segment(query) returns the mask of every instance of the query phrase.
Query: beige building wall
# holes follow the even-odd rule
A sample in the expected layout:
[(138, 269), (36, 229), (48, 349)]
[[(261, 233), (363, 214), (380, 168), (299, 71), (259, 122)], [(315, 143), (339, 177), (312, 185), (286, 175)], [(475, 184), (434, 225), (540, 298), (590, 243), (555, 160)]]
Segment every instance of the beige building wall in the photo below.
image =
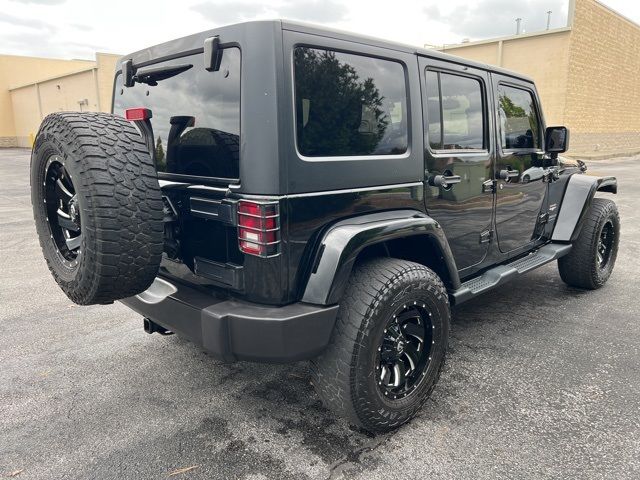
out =
[(563, 124), (571, 129), (570, 154), (601, 156), (640, 152), (640, 30), (640, 26), (594, 0), (570, 0), (569, 26), (565, 28), (443, 47), (443, 51), (466, 58), (499, 66), (528, 75), (534, 79), (540, 94), (547, 124)]
[(0, 146), (12, 146), (15, 142), (15, 129), (11, 99), (9, 90), (11, 86), (26, 84), (40, 78), (50, 77), (89, 67), (95, 62), (83, 60), (65, 60), (7, 55), (0, 55)]
[(96, 53), (96, 61), (84, 60), (65, 60), (5, 55), (0, 55), (0, 146), (22, 146), (29, 147), (42, 119), (48, 114), (57, 111), (110, 111), (114, 73), (118, 55)]
[(467, 59), (483, 63), (488, 63), (494, 65), (501, 65), (501, 42), (497, 41), (490, 41), (488, 42), (481, 42), (465, 43), (453, 46), (447, 46), (441, 50), (450, 54), (461, 56)]
[(543, 111), (547, 125), (561, 125), (565, 123), (566, 94), (568, 81), (568, 65), (570, 38), (570, 31), (562, 30), (552, 33), (503, 42), (502, 57), (502, 65), (509, 69), (524, 73), (534, 79), (543, 104)]
[(11, 98), (12, 104), (17, 105), (14, 116), (12, 112), (14, 126), (13, 143), (11, 146), (29, 146), (29, 137), (24, 137), (20, 138), (15, 135), (15, 130), (22, 131), (33, 131), (34, 125), (41, 118), (40, 107), (38, 100), (38, 85), (31, 85), (12, 92)]
[(566, 122), (572, 129), (572, 146), (580, 151), (610, 153), (626, 151), (640, 151), (640, 26), (627, 19), (594, 0), (576, 0), (570, 51), (569, 74), (569, 84), (565, 114)]
[(544, 113), (547, 124), (562, 124), (564, 120), (565, 100), (568, 75), (568, 62), (570, 39), (570, 31), (567, 27), (542, 33), (530, 34), (524, 34), (517, 37), (509, 37), (502, 39), (477, 42), (445, 47), (442, 51), (469, 59), (502, 67), (522, 73), (533, 78), (542, 100)]
[(96, 80), (98, 85), (99, 103), (99, 110), (105, 112), (109, 112), (111, 108), (113, 93), (113, 84), (115, 76), (115, 72), (117, 61), (122, 56), (110, 54), (98, 53), (96, 54), (97, 72), (97, 76)]
[(30, 147), (41, 122), (48, 114), (60, 111), (99, 111), (99, 104), (98, 91), (96, 87), (96, 68), (89, 69), (43, 81), (33, 84), (15, 88), (11, 90), (16, 142), (18, 147)]

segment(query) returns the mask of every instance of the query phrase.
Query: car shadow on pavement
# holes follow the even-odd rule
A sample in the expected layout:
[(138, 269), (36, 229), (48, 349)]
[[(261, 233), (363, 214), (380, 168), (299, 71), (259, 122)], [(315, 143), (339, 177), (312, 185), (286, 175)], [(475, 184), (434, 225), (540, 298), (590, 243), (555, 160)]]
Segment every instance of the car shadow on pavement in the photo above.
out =
[[(470, 388), (480, 387), (473, 373), (476, 363), (493, 361), (497, 358), (512, 355), (523, 335), (535, 337), (541, 335), (546, 323), (556, 321), (548, 314), (570, 294), (575, 296), (577, 292), (563, 287), (555, 272), (546, 267), (524, 279), (512, 282), (507, 288), (487, 294), (453, 310), (449, 357), (432, 397), (415, 420), (397, 432), (377, 437), (351, 427), (324, 408), (314, 391), (306, 361), (288, 365), (273, 365), (246, 363), (224, 364), (210, 357), (188, 341), (174, 337), (153, 339), (163, 344), (159, 352), (150, 345), (149, 351), (163, 367), (168, 382), (172, 382), (171, 394), (158, 394), (161, 382), (139, 395), (152, 395), (155, 408), (167, 416), (175, 418), (180, 409), (189, 409), (189, 419), (163, 444), (164, 459), (180, 458), (180, 465), (191, 463), (205, 466), (219, 478), (241, 478), (246, 474), (263, 474), (270, 478), (324, 478), (337, 472), (354, 473), (374, 468), (378, 460), (371, 453), (405, 428), (418, 428), (424, 422), (465, 422), (457, 401)], [(152, 445), (138, 445), (142, 449), (153, 449)]]

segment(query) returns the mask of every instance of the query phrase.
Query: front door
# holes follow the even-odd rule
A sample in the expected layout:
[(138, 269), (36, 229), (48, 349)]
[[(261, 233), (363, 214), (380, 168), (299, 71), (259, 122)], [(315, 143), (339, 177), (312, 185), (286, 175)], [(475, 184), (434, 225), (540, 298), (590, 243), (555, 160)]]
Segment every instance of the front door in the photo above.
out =
[(486, 93), (491, 91), (488, 74), (483, 71), (442, 61), (420, 57), (420, 64), (423, 81), (423, 105), (425, 140), (424, 148), (427, 186), (425, 200), (428, 213), (442, 225), (459, 269), (465, 269), (481, 262), (487, 251), (491, 236), (493, 197), (491, 181), (493, 173), (494, 141), (493, 129), (489, 114), (492, 109), (490, 96)]
[(496, 229), (499, 248), (503, 252), (507, 253), (527, 246), (539, 236), (538, 222), (547, 188), (547, 184), (544, 180), (542, 136), (543, 132), (542, 118), (533, 84), (498, 75), (493, 75), (497, 124), (498, 143), (495, 176), (497, 180), (496, 219)]

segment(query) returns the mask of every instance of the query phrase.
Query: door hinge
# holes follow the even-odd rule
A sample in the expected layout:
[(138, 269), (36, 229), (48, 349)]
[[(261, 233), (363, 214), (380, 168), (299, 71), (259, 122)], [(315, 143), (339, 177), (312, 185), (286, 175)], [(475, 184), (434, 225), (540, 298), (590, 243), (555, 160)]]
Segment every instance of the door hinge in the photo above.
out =
[(485, 243), (489, 243), (492, 240), (494, 232), (493, 230), (486, 230), (480, 233), (479, 242), (481, 244)]

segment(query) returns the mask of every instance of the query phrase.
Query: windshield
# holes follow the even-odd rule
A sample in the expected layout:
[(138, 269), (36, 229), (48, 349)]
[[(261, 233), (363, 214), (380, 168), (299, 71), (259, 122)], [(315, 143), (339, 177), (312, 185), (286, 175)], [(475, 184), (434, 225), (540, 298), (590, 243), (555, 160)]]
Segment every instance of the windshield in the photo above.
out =
[(156, 164), (158, 171), (173, 174), (238, 179), (239, 173), (240, 98), (240, 70), (241, 54), (238, 48), (224, 48), (220, 69), (214, 72), (205, 71), (201, 54), (187, 56), (161, 63), (153, 67), (193, 66), (163, 79), (157, 76), (157, 84), (136, 83), (134, 87), (123, 87), (121, 74), (116, 79), (114, 99), (114, 113), (122, 116), (127, 108), (144, 107), (152, 111)]

